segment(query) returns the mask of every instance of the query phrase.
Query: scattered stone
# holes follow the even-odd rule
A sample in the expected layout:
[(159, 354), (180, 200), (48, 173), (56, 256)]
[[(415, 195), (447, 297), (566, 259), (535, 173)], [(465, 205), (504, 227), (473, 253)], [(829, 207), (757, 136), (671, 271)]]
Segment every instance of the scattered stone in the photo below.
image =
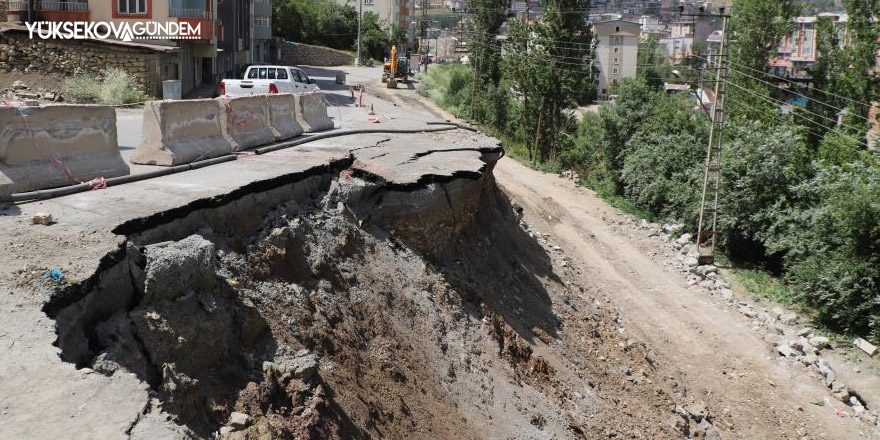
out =
[(744, 315), (749, 318), (753, 318), (757, 316), (757, 312), (754, 310), (748, 307), (740, 307), (740, 312)]
[(720, 440), (722, 439), (720, 431), (713, 425), (704, 419), (697, 425), (697, 429), (693, 433), (692, 438), (701, 438), (705, 440)]
[(764, 340), (774, 346), (778, 346), (784, 344), (786, 341), (783, 337), (777, 334), (772, 333), (768, 333), (764, 335)]
[(855, 396), (850, 396), (849, 403), (849, 404), (853, 409), (856, 414), (860, 414), (866, 411), (866, 409), (860, 400)]
[(779, 318), (780, 323), (787, 325), (792, 325), (796, 324), (797, 320), (797, 315), (795, 314), (780, 314), (778, 320)]
[(717, 267), (713, 265), (700, 265), (702, 266), (698, 266), (694, 269), (694, 273), (695, 273), (700, 276), (705, 277), (710, 273), (717, 272)]
[(708, 411), (703, 404), (692, 404), (694, 405), (689, 405), (683, 408), (686, 413), (693, 419), (698, 422), (704, 419), (708, 416)]
[(853, 343), (857, 347), (866, 353), (870, 356), (877, 352), (877, 347), (862, 338), (856, 338)]
[(318, 370), (319, 363), (317, 355), (313, 354), (298, 357), (293, 359), (290, 368), (296, 377), (306, 380), (310, 379)]
[(807, 336), (812, 332), (812, 329), (808, 327), (804, 327), (797, 331), (796, 334), (798, 336), (806, 337)]
[(685, 233), (680, 236), (676, 241), (676, 243), (683, 246), (684, 245), (688, 244), (692, 238), (692, 234), (688, 233)]
[(28, 89), (28, 86), (24, 82), (20, 80), (17, 80), (13, 82), (12, 87), (13, 90), (19, 90)]
[(818, 359), (816, 355), (812, 354), (804, 354), (806, 355), (800, 357), (799, 359), (804, 365), (808, 366), (812, 365), (816, 363)]
[(799, 354), (789, 345), (785, 343), (781, 343), (776, 348), (779, 354), (785, 357), (793, 357)]
[(774, 324), (770, 326), (770, 329), (781, 335), (785, 334), (785, 328), (781, 326), (778, 324)]
[(733, 298), (733, 293), (731, 289), (725, 288), (720, 290), (720, 294), (723, 299), (729, 301)]
[(36, 225), (45, 225), (47, 226), (55, 223), (52, 215), (47, 213), (36, 213), (32, 219), (32, 223)]
[(821, 350), (829, 346), (829, 338), (821, 336), (817, 336), (809, 339), (809, 344)]
[(245, 413), (237, 412), (232, 412), (229, 418), (228, 425), (236, 429), (243, 429), (250, 425), (251, 421), (251, 417)]
[(219, 433), (222, 436), (231, 434), (234, 430), (233, 428), (228, 426), (225, 426), (220, 428)]
[(680, 224), (669, 223), (662, 225), (662, 231), (665, 233), (669, 234), (674, 233), (682, 229), (684, 225)]
[(693, 257), (687, 257), (683, 262), (683, 266), (688, 267), (695, 267), (699, 265), (697, 258)]
[(839, 381), (835, 381), (831, 384), (832, 396), (844, 403), (848, 402), (850, 396), (849, 391), (845, 384)]

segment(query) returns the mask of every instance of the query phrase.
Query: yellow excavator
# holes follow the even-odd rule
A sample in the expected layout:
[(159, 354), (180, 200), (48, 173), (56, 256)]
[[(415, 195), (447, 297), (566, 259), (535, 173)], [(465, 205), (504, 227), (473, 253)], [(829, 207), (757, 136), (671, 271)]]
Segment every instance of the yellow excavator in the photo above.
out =
[(392, 45), (389, 60), (383, 64), (382, 82), (386, 84), (387, 88), (397, 88), (398, 78), (405, 83), (408, 81), (409, 67), (409, 60), (404, 56), (399, 58), (396, 45)]

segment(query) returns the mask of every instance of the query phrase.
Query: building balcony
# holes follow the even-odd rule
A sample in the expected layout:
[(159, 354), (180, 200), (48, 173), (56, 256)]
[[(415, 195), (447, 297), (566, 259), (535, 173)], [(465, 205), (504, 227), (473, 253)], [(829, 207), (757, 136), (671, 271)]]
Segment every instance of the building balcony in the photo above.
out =
[(45, 21), (57, 22), (66, 21), (89, 21), (89, 9), (87, 1), (80, 1), (40, 0), (35, 5), (39, 19)]
[(169, 7), (169, 16), (179, 18), (213, 19), (213, 14), (210, 8), (210, 0), (170, 0), (168, 5)]
[(200, 33), (196, 41), (214, 41), (216, 22), (215, 24), (213, 11), (210, 10), (210, 0), (169, 0), (169, 17), (176, 18), (178, 23), (187, 23), (194, 28), (198, 26)]

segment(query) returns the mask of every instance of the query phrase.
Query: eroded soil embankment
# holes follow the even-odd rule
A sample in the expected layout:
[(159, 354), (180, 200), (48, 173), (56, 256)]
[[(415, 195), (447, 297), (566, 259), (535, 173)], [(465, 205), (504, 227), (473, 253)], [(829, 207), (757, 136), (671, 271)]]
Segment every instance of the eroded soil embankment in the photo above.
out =
[(672, 411), (682, 390), (670, 379), (658, 373), (655, 361), (642, 345), (622, 338), (606, 305), (554, 273), (550, 255), (521, 227), (518, 215), (495, 185), (490, 171), (498, 155), (484, 154), (486, 165), (480, 174), (420, 181), (418, 185), (396, 187), (374, 178), (363, 168), (330, 169), (273, 188), (239, 194), (237, 198), (174, 213), (175, 222), (146, 221), (140, 230), (128, 229), (126, 244), (104, 261), (101, 272), (48, 303), (46, 310), (56, 321), (63, 359), (108, 375), (130, 370), (150, 385), (154, 397), (129, 430), (133, 438), (155, 437), (162, 431), (190, 437), (255, 438), (608, 438), (674, 438), (714, 430), (699, 412)]

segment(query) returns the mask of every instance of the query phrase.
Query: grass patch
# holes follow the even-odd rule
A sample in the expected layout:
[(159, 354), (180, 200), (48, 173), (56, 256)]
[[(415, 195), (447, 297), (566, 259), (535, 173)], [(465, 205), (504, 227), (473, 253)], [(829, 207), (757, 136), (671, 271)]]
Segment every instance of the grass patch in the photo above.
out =
[(790, 306), (795, 304), (791, 290), (784, 284), (764, 271), (755, 269), (731, 269), (736, 280), (741, 283), (753, 298), (772, 301), (781, 304)]

